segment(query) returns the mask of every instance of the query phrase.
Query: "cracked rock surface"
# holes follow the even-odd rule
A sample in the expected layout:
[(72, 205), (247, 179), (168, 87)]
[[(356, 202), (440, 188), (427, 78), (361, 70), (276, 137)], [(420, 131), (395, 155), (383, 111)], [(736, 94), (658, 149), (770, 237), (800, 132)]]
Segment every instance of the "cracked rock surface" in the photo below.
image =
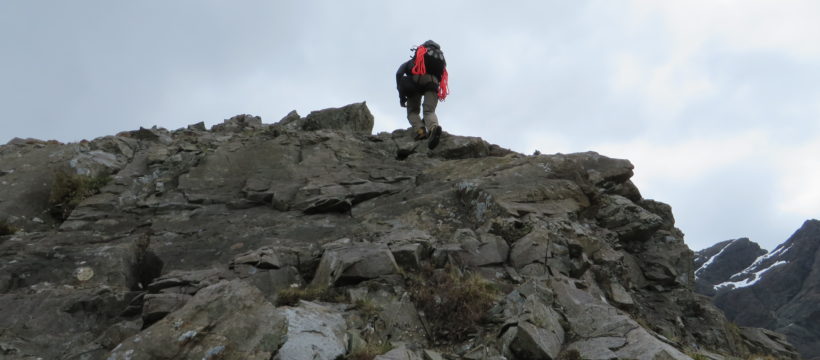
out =
[[(760, 332), (736, 331), (706, 299), (694, 293), (692, 254), (675, 225), (669, 205), (643, 198), (630, 179), (634, 170), (630, 161), (589, 153), (525, 156), (475, 138), (443, 133), (440, 145), (432, 151), (405, 130), (371, 135), (374, 119), (364, 102), (301, 116), (294, 111), (272, 125), (253, 115), (238, 115), (207, 130), (202, 122), (174, 131), (154, 127), (72, 144), (16, 139), (0, 148), (0, 219), (20, 231), (0, 238), (0, 358), (18, 359), (338, 359), (377, 349), (379, 359), (558, 359), (575, 355), (591, 359), (689, 359), (692, 354), (713, 354), (728, 359), (760, 354), (786, 359), (798, 358), (788, 344), (768, 350)], [(108, 181), (61, 219), (49, 216), (49, 198), (57, 170), (85, 176), (108, 176)], [(448, 311), (464, 315), (447, 328)]]

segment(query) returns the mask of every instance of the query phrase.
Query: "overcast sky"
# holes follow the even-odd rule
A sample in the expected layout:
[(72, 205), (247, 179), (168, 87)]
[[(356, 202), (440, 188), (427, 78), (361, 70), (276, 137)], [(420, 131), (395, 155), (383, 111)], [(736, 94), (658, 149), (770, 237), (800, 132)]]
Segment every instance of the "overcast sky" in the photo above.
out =
[(812, 1), (422, 1), (258, 1), (170, 0), (120, 1), (7, 1), (0, 2), (0, 144), (16, 137), (77, 141), (155, 125), (173, 130), (203, 120), (209, 127), (242, 112), (261, 116), (266, 123), (274, 123), (295, 108), (300, 114), (365, 100), (376, 118), (375, 132), (408, 127), (396, 93), (394, 72), (410, 56), (410, 48), (430, 38), (438, 42), (447, 56), (451, 95), (437, 110), (443, 128), (450, 133), (479, 137), (519, 152), (566, 153), (592, 150), (607, 156), (630, 159), (636, 167), (634, 180), (645, 197), (669, 203), (691, 249), (697, 250), (726, 239), (748, 237), (770, 250), (789, 236), (807, 219), (820, 216), (820, 2)]

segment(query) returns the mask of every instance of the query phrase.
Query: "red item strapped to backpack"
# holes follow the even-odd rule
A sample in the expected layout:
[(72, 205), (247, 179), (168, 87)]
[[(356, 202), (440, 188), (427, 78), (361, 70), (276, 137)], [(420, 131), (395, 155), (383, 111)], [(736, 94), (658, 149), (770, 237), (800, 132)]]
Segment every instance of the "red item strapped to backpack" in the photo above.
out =
[(428, 52), (425, 46), (419, 46), (416, 51), (415, 62), (414, 66), (411, 71), (413, 75), (421, 75), (426, 74), (426, 68), (424, 59), (424, 55)]
[(443, 71), (438, 91), (438, 97), (440, 101), (444, 101), (449, 93), (448, 82), (448, 73), (446, 67)]
[[(416, 50), (415, 61), (414, 66), (411, 71), (412, 74), (417, 75), (421, 75), (426, 74), (426, 68), (424, 59), (424, 55), (428, 52), (425, 46), (419, 46)], [(449, 93), (448, 82), (448, 74), (446, 68), (443, 71), (440, 81), (439, 89), (438, 90), (437, 95), (440, 101), (444, 101)]]

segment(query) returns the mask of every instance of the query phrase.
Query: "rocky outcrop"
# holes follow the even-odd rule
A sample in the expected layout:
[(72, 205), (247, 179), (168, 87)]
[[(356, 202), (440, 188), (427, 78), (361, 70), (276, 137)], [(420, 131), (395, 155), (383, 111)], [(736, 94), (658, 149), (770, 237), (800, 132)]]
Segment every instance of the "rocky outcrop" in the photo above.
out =
[[(725, 356), (770, 355), (785, 359), (794, 358), (787, 345), (770, 333), (735, 329), (706, 298), (694, 293), (693, 254), (685, 244), (668, 205), (643, 198), (630, 180), (634, 166), (628, 161), (587, 153), (525, 156), (475, 138), (443, 134), (440, 145), (433, 151), (404, 130), (371, 135), (374, 118), (364, 103), (314, 112), (304, 118), (293, 112), (271, 125), (252, 115), (235, 116), (207, 130), (202, 123), (171, 131), (160, 128), (141, 129), (76, 144), (16, 140), (0, 148), (0, 219), (20, 230), (0, 238), (0, 352), (5, 358), (94, 359), (188, 358), (195, 359), (330, 359), (368, 355), (383, 359), (536, 359), (581, 358), (687, 359), (695, 353)], [(61, 218), (51, 218), (49, 198), (57, 170), (109, 180), (91, 191)]]
[[(817, 309), (817, 300), (820, 296), (820, 231), (820, 220), (808, 220), (785, 242), (769, 253), (764, 252), (750, 261), (751, 255), (759, 253), (759, 246), (744, 239), (721, 243), (708, 250), (712, 253), (717, 246), (727, 249), (718, 252), (734, 254), (742, 260), (723, 255), (712, 255), (710, 264), (703, 264), (703, 274), (717, 274), (710, 269), (722, 269), (720, 276), (712, 275), (710, 279), (712, 291), (706, 294), (715, 294), (714, 303), (733, 321), (740, 325), (765, 328), (784, 335), (806, 359), (820, 359), (820, 313)], [(774, 348), (790, 348), (782, 336), (770, 331), (747, 336), (752, 342), (760, 344), (771, 342), (768, 346)], [(709, 254), (704, 250), (702, 257), (706, 258)], [(739, 265), (749, 262), (744, 268)]]

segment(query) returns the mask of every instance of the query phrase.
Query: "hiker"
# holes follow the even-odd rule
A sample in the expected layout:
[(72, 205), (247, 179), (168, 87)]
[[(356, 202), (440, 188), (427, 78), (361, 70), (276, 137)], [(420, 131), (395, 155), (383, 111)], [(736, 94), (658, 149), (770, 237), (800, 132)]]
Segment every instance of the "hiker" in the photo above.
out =
[[(400, 99), (400, 105), (407, 108), (407, 118), (415, 132), (415, 140), (421, 140), (429, 138), (427, 148), (432, 149), (438, 145), (442, 129), (439, 125), (435, 110), (439, 100), (444, 101), (449, 92), (448, 85), (448, 76), (446, 68), (446, 61), (439, 45), (432, 40), (428, 40), (418, 47), (413, 49), (414, 55), (411, 59), (401, 65), (396, 74), (397, 87)], [(423, 107), (423, 120), (419, 113)]]

